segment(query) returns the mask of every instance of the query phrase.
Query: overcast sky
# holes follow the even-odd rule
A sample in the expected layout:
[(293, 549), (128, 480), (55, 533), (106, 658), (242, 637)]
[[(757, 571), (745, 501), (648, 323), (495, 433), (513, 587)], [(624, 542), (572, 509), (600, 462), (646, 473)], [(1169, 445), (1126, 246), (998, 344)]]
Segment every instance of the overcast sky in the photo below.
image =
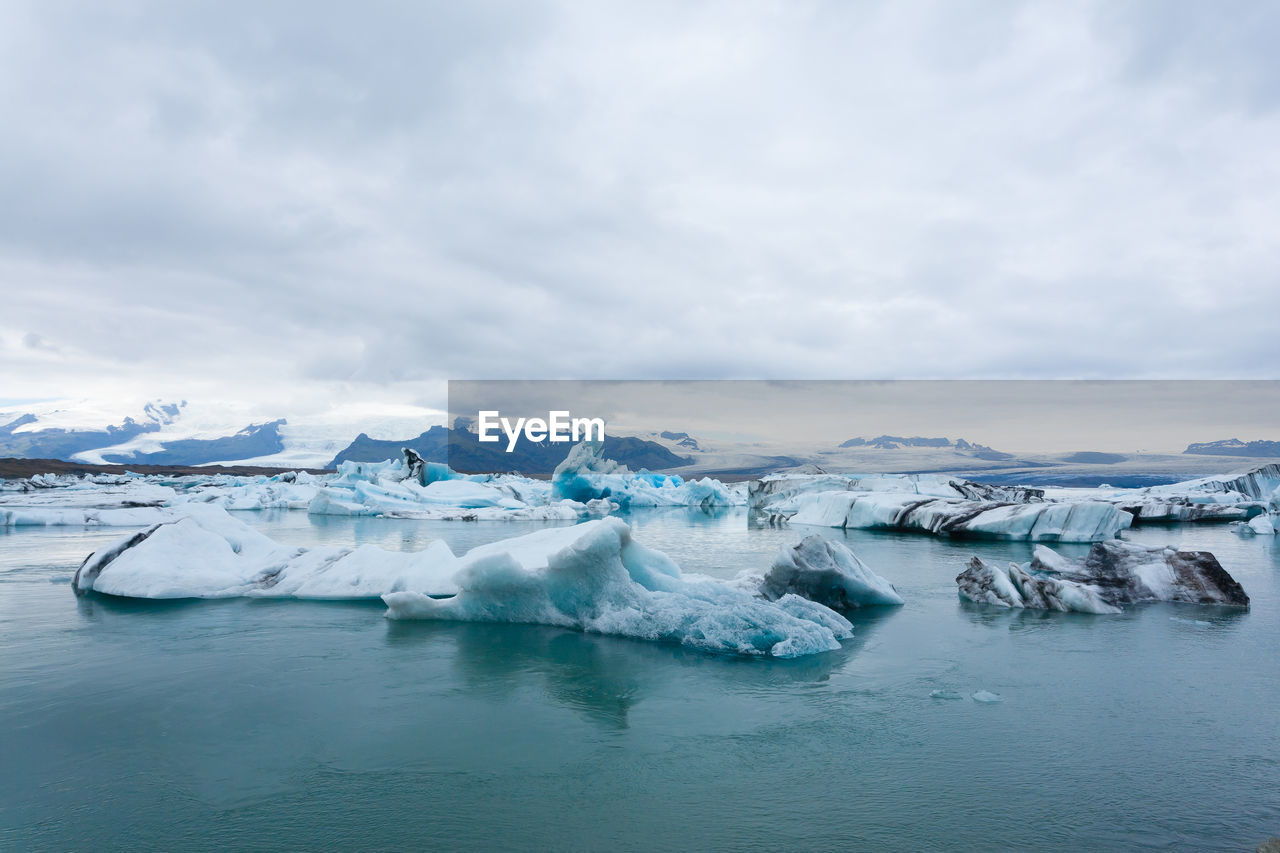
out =
[(513, 423), (517, 417), (547, 417), (550, 411), (567, 409), (575, 417), (603, 417), (614, 435), (674, 429), (691, 432), (697, 439), (738, 444), (759, 443), (763, 452), (784, 453), (802, 451), (807, 444), (829, 450), (848, 438), (883, 435), (961, 438), (1014, 452), (1101, 450), (1180, 453), (1188, 444), (1235, 437), (1244, 440), (1280, 438), (1280, 382), (1276, 381), (803, 381), (451, 382), (448, 387), (450, 416), (475, 418), (480, 410), (496, 410)]
[(0, 399), (121, 396), (233, 399), (289, 411), (346, 399), (444, 405), (445, 378), (1276, 377), (1280, 372), (1280, 61), (1280, 3), (1074, 2), (375, 3), (0, 3), (0, 277)]

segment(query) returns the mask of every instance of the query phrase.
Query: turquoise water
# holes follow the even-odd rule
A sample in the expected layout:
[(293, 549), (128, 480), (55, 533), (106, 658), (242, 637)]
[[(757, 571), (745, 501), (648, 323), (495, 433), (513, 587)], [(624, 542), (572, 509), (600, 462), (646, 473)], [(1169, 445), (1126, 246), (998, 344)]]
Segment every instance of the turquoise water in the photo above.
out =
[[(1000, 611), (960, 603), (953, 579), (968, 557), (1026, 560), (1027, 544), (950, 542), (917, 536), (830, 531), (897, 586), (907, 604), (855, 620), (857, 635), (838, 652), (792, 661), (728, 659), (668, 646), (532, 626), (389, 622), (380, 604), (249, 601), (154, 603), (75, 597), (68, 582), (83, 555), (125, 531), (55, 528), (0, 532), (0, 848), (7, 850), (134, 849), (558, 849), (1242, 850), (1280, 832), (1280, 550), (1272, 538), (1240, 539), (1222, 526), (1142, 528), (1127, 537), (1152, 544), (1178, 543), (1211, 549), (1254, 598), (1250, 612), (1151, 604), (1114, 617)], [(686, 569), (726, 577), (768, 564), (774, 551), (808, 529), (747, 529), (741, 512), (713, 516), (677, 511), (633, 514), (637, 539), (672, 555)], [(456, 551), (544, 525), (310, 518), (303, 512), (240, 515), (280, 541), (301, 544), (368, 542), (413, 550), (441, 537)], [(1004, 701), (984, 705), (968, 698), (978, 689), (998, 693)], [(933, 690), (959, 691), (957, 702), (929, 698)]]

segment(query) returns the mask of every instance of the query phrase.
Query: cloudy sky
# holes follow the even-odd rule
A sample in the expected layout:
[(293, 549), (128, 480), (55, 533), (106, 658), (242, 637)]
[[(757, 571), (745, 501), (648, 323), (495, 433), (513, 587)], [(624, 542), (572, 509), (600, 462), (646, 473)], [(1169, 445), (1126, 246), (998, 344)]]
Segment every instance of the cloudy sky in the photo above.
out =
[(474, 419), (480, 410), (495, 410), (512, 422), (519, 417), (547, 418), (550, 411), (567, 409), (573, 416), (604, 417), (612, 434), (641, 434), (675, 428), (720, 446), (757, 444), (763, 453), (792, 453), (817, 448), (829, 450), (848, 438), (884, 435), (964, 438), (1014, 452), (1101, 450), (1180, 453), (1188, 444), (1235, 437), (1245, 440), (1280, 438), (1280, 381), (1055, 380), (941, 381), (787, 381), (455, 381), (449, 383), (449, 415)]
[(342, 399), (444, 406), (445, 378), (529, 378), (1276, 377), (1280, 356), (1276, 322), (1280, 305), (1280, 5), (1266, 2), (1014, 2), (344, 3), (39, 3), (0, 3), (0, 277), (0, 399), (122, 396), (237, 400), (292, 412)]

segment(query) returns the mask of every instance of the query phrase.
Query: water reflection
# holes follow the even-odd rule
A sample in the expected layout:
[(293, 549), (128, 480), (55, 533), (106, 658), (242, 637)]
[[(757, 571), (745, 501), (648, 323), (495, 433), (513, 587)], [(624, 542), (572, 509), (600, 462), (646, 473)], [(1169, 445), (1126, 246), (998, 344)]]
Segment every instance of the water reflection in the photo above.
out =
[(1247, 608), (1163, 602), (1153, 602), (1131, 605), (1118, 614), (1098, 614), (1026, 608), (1008, 608), (974, 602), (957, 597), (958, 609), (971, 624), (1014, 632), (1092, 626), (1105, 622), (1124, 623), (1149, 618), (1158, 618), (1211, 627), (1235, 627), (1248, 618), (1250, 612)]
[(776, 691), (793, 685), (822, 685), (852, 660), (880, 625), (901, 608), (875, 608), (853, 615), (854, 637), (844, 641), (838, 651), (789, 659), (711, 654), (678, 644), (614, 637), (538, 625), (388, 620), (386, 636), (387, 645), (447, 656), (453, 670), (468, 692), (507, 697), (527, 688), (533, 679), (548, 698), (603, 725), (626, 730), (632, 710), (647, 695), (672, 688), (674, 682), (688, 680), (700, 689), (751, 693)]

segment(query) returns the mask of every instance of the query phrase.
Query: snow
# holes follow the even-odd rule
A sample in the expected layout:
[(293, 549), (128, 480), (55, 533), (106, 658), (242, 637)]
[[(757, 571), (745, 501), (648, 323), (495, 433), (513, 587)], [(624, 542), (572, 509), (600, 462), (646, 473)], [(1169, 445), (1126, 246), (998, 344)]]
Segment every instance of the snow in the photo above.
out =
[[(415, 436), (444, 421), (444, 411), (403, 404), (337, 403), (322, 411), (290, 413), (278, 430), (284, 446), (280, 452), (259, 457), (222, 459), (210, 464), (313, 468), (324, 467), (362, 431), (374, 439), (403, 439)], [(277, 410), (220, 401), (192, 401), (184, 403), (176, 417), (164, 419), (158, 430), (141, 434), (121, 443), (78, 453), (75, 460), (102, 465), (106, 454), (114, 457), (162, 451), (165, 443), (190, 439), (213, 439), (231, 436), (248, 426), (282, 419)], [(103, 429), (108, 424), (119, 424), (127, 414), (144, 423), (145, 415), (135, 411), (113, 414), (87, 407), (81, 402), (68, 402), (65, 411), (39, 415), (38, 422), (19, 428), (23, 432), (63, 425), (80, 429)]]

